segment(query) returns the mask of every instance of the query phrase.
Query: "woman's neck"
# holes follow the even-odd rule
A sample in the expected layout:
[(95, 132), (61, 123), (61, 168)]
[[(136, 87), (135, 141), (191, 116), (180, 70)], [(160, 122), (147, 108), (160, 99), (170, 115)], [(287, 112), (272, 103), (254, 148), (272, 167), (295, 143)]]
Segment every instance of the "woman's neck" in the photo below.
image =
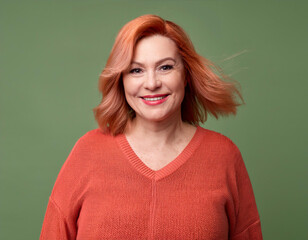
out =
[(179, 139), (179, 138), (183, 138), (190, 137), (193, 131), (195, 131), (195, 127), (189, 124), (182, 121), (180, 117), (172, 119), (168, 119), (168, 121), (158, 121), (160, 122), (152, 121), (148, 121), (144, 119), (137, 117), (130, 121), (125, 131), (125, 135), (129, 138), (134, 138), (135, 140), (139, 140), (152, 145), (153, 144), (159, 145), (163, 144), (168, 145), (173, 143)]

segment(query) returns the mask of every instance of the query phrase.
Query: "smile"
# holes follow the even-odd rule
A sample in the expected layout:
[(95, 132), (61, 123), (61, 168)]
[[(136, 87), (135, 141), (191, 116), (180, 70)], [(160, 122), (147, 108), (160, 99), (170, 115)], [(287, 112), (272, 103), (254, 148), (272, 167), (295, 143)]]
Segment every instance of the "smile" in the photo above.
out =
[(157, 105), (162, 103), (166, 101), (169, 95), (167, 93), (166, 95), (162, 95), (150, 96), (145, 96), (141, 97), (142, 100), (145, 104), (150, 105)]
[(149, 101), (153, 101), (160, 100), (168, 96), (163, 96), (165, 97), (159, 97), (147, 98), (143, 98), (144, 100)]

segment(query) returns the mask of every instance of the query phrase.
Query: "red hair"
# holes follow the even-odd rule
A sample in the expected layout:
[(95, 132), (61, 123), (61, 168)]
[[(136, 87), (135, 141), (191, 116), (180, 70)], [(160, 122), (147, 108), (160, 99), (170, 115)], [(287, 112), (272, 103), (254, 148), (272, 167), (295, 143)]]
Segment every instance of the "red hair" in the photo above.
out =
[[(125, 24), (117, 36), (110, 55), (99, 79), (99, 89), (103, 97), (101, 102), (94, 110), (95, 117), (101, 129), (105, 132), (109, 132), (114, 135), (123, 133), (129, 119), (134, 118), (134, 113), (126, 101), (124, 93), (122, 78), (122, 74), (130, 66), (133, 56), (135, 47), (139, 40), (145, 37), (153, 35), (161, 35), (169, 38), (175, 42), (178, 48), (178, 51), (183, 60), (185, 71), (185, 76), (188, 83), (185, 89), (185, 95), (181, 109), (182, 121), (195, 125), (206, 121), (209, 113), (216, 118), (220, 115), (236, 114), (236, 108), (241, 104), (236, 101), (236, 95), (243, 101), (241, 94), (234, 83), (225, 81), (227, 77), (223, 75), (219, 68), (208, 60), (197, 54), (192, 43), (187, 35), (181, 27), (170, 21), (165, 20), (155, 15), (143, 15)], [(220, 76), (214, 72), (219, 72)]]

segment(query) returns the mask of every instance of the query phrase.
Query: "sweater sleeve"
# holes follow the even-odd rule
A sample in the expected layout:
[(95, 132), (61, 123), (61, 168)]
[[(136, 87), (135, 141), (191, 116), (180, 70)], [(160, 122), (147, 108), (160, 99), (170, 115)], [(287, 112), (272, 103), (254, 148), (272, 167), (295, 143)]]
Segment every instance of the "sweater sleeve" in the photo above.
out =
[(84, 155), (89, 151), (86, 151), (87, 147), (83, 142), (81, 137), (76, 143), (62, 167), (55, 182), (48, 204), (41, 232), (40, 240), (71, 239), (75, 239), (77, 232), (77, 222), (82, 200), (82, 195), (84, 188), (84, 179), (88, 179), (86, 168), (84, 162)]
[(263, 240), (262, 236), (260, 220), (255, 199), (250, 179), (240, 152), (238, 151), (237, 157), (236, 168), (236, 185), (237, 193), (236, 206), (235, 227), (231, 233), (230, 240)]
[(45, 216), (44, 220), (40, 237), (40, 240), (52, 240), (56, 239), (63, 240), (70, 239), (70, 235), (68, 229), (68, 225), (66, 220), (60, 209), (51, 197), (50, 197)]

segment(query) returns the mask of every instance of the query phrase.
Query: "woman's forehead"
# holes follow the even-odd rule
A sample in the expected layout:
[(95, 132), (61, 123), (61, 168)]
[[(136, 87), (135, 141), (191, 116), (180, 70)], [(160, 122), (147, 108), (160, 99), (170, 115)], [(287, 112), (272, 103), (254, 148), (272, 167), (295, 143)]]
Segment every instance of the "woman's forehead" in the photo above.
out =
[(177, 46), (174, 41), (167, 37), (160, 35), (154, 35), (141, 39), (136, 45), (133, 57), (132, 62), (156, 62), (161, 60), (162, 59), (166, 59), (170, 58), (177, 59), (180, 57), (179, 55)]

